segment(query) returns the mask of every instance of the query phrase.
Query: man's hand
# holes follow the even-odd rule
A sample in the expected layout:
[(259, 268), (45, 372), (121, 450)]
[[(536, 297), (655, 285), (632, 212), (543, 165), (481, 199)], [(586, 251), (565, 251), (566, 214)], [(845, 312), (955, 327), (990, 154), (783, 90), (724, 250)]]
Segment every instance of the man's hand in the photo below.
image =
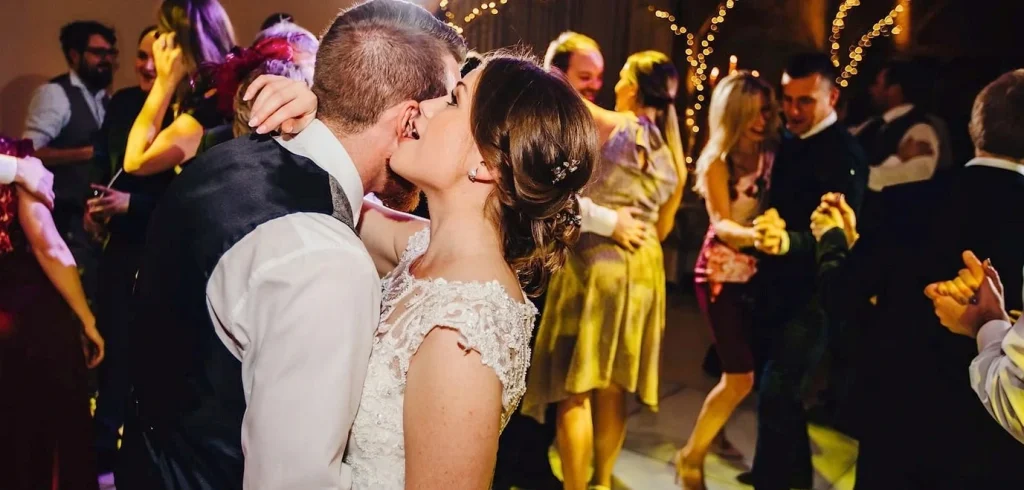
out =
[(90, 188), (102, 192), (101, 196), (90, 199), (86, 202), (87, 206), (87, 214), (93, 214), (95, 219), (102, 221), (106, 221), (111, 217), (117, 215), (126, 214), (129, 210), (131, 194), (119, 191), (97, 184), (92, 184)]
[(788, 253), (790, 244), (785, 221), (781, 219), (776, 209), (773, 208), (768, 210), (760, 216), (754, 219), (753, 226), (756, 235), (754, 244), (755, 248), (763, 253), (770, 255), (784, 255)]
[(83, 227), (93, 241), (100, 243), (104, 242), (107, 232), (104, 223), (96, 220), (93, 217), (90, 213), (87, 212), (83, 214)]
[(843, 222), (842, 217), (838, 209), (823, 201), (812, 213), (810, 219), (810, 227), (812, 234), (818, 242), (820, 241), (823, 235), (834, 228), (842, 228)]
[(18, 159), (15, 177), (15, 183), (48, 207), (49, 209), (53, 210), (55, 195), (53, 189), (53, 174), (44, 167), (42, 163), (38, 158), (30, 157), (26, 157)]
[(920, 156), (927, 156), (934, 155), (935, 151), (931, 144), (926, 141), (920, 140), (916, 140), (911, 137), (901, 142), (898, 149), (897, 156), (901, 162), (905, 162), (913, 158)]
[(841, 218), (841, 226), (846, 237), (848, 248), (852, 249), (854, 245), (860, 236), (857, 230), (857, 219), (856, 214), (852, 208), (847, 202), (844, 195), (840, 193), (828, 193), (822, 196), (822, 204), (826, 204), (833, 209), (837, 210)]
[(617, 209), (617, 221), (611, 237), (615, 242), (628, 251), (632, 252), (642, 245), (646, 238), (651, 232), (648, 225), (642, 221), (638, 220), (633, 217), (643, 212), (639, 209), (634, 207), (625, 207)]

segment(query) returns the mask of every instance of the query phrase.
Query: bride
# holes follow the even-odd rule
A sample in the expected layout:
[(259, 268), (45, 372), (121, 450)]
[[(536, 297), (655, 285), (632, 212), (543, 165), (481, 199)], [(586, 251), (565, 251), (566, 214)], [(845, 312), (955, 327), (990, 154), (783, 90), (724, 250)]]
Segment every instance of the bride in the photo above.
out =
[[(494, 469), (499, 434), (524, 393), (531, 335), (537, 310), (526, 298), (540, 294), (551, 271), (560, 266), (579, 233), (579, 204), (576, 196), (589, 179), (597, 157), (596, 132), (586, 107), (570, 86), (527, 59), (494, 54), (464, 78), (448, 96), (423, 102), (390, 160), (391, 170), (424, 191), (432, 220), (428, 222), (366, 201), (361, 219), (360, 236), (384, 277), (382, 310), (361, 399), (344, 460), (353, 470), (353, 489), (487, 489)], [(256, 121), (293, 128), (304, 127), (316, 110), (316, 100), (304, 85), (267, 77), (248, 90), (247, 96), (263, 89), (252, 108)]]

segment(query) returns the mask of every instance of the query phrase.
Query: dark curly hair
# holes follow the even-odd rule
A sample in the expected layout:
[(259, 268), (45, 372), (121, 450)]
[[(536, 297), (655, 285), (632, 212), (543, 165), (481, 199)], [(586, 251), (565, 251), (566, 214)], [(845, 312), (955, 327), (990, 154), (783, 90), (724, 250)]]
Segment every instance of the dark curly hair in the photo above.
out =
[(486, 57), (475, 93), (471, 118), (471, 130), (486, 165), (497, 178), (489, 210), (501, 233), (505, 259), (516, 272), (524, 291), (531, 296), (538, 296), (544, 289), (551, 272), (561, 266), (580, 233), (578, 195), (589, 181), (599, 156), (596, 129), (591, 115), (578, 94), (562, 77), (548, 73), (529, 58), (505, 51)]

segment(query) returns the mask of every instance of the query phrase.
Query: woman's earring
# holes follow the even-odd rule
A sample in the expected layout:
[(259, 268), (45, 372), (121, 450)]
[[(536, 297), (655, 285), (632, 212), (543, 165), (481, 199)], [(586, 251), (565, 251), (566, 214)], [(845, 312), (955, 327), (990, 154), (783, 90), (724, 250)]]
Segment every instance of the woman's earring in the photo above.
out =
[(468, 172), (468, 177), (471, 182), (474, 183), (477, 181), (477, 177), (478, 167), (475, 167)]

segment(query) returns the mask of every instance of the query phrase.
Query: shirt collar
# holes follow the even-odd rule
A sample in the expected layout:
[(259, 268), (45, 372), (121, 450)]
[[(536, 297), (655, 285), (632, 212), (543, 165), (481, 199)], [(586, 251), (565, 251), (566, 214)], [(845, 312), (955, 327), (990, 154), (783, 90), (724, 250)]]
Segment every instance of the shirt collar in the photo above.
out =
[(966, 164), (965, 167), (978, 166), (982, 166), (1006, 170), (1015, 172), (1024, 176), (1024, 164), (1010, 160), (990, 157), (975, 157)]
[(882, 116), (885, 123), (889, 123), (909, 113), (914, 107), (914, 105), (909, 103), (905, 104), (901, 104), (886, 111)]
[(834, 109), (829, 115), (805, 133), (799, 136), (800, 140), (805, 140), (820, 133), (830, 127), (838, 121), (838, 117)]
[(283, 148), (292, 153), (309, 159), (338, 181), (345, 193), (351, 208), (355, 222), (358, 223), (364, 190), (362, 184), (361, 178), (349, 154), (334, 134), (319, 120), (315, 119), (310, 125), (297, 135), (287, 138), (283, 136), (278, 136), (274, 138)]
[(71, 85), (77, 87), (81, 88), (87, 95), (92, 96), (95, 100), (99, 100), (106, 96), (106, 89), (102, 89), (94, 94), (91, 92), (84, 82), (74, 70), (70, 70), (69, 73), (69, 80)]

